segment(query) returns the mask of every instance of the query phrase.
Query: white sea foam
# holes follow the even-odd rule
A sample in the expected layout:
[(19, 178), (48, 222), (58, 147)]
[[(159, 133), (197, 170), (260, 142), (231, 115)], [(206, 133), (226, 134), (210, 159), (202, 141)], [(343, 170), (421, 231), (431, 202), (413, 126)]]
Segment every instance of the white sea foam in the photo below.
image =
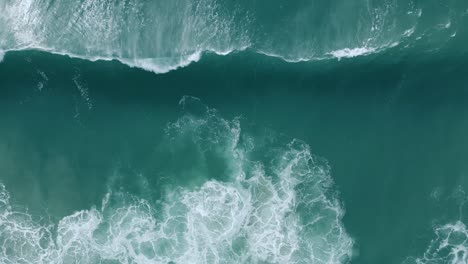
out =
[(0, 62), (2, 62), (4, 58), (5, 53), (4, 52), (0, 50)]
[[(317, 161), (311, 154), (308, 146), (296, 140), (285, 146), (274, 146), (275, 154), (268, 163), (248, 159), (249, 152), (257, 148), (252, 138), (242, 134), (239, 119), (229, 121), (219, 117), (214, 110), (208, 109), (203, 116), (188, 114), (168, 126), (166, 131), (170, 142), (188, 136), (200, 149), (200, 156), (209, 151), (214, 151), (229, 164), (230, 178), (226, 181), (208, 179), (197, 187), (179, 186), (168, 191), (158, 207), (148, 201), (120, 192), (111, 192), (104, 197), (101, 208), (94, 208), (77, 212), (60, 220), (56, 225), (39, 224), (33, 217), (12, 208), (9, 199), (9, 192), (0, 184), (0, 245), (4, 248), (0, 252), (0, 263), (99, 263), (111, 261), (122, 263), (325, 263), (338, 263), (347, 262), (351, 256), (353, 241), (346, 232), (341, 221), (344, 211), (336, 198), (327, 194), (332, 182), (328, 168)], [(191, 107), (195, 99), (185, 97), (180, 103), (186, 107)]]

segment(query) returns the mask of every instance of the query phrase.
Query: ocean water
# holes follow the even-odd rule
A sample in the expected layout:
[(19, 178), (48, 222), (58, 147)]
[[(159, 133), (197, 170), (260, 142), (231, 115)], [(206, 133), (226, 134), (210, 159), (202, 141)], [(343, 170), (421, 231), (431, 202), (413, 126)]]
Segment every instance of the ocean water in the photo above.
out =
[(0, 263), (134, 263), (195, 264), (210, 263), (411, 264), (468, 263), (468, 3), (464, 0), (341, 0), (329, 1), (307, 0), (153, 0), (0, 0)]

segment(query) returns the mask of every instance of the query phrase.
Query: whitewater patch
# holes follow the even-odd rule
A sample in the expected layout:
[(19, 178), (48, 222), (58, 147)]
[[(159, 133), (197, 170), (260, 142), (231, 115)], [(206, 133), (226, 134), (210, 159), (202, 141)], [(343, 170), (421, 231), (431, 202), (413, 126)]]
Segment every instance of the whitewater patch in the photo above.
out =
[(2, 51), (0, 51), (0, 62), (2, 62), (4, 58), (5, 53)]
[[(354, 241), (347, 233), (342, 222), (344, 211), (342, 204), (331, 190), (333, 183), (328, 167), (311, 154), (309, 146), (298, 140), (294, 140), (285, 145), (263, 146), (255, 144), (255, 139), (242, 133), (239, 119), (229, 120), (223, 119), (212, 109), (207, 109), (205, 113), (200, 115), (188, 113), (166, 127), (167, 142), (174, 146), (189, 139), (199, 150), (200, 160), (206, 160), (207, 153), (215, 154), (226, 163), (229, 176), (226, 180), (208, 178), (198, 186), (172, 186), (160, 201), (153, 202), (122, 191), (113, 191), (112, 187), (104, 197), (101, 206), (76, 212), (61, 219), (56, 223), (42, 221), (11, 204), (10, 195), (4, 185), (0, 184), (0, 246), (0, 263), (165, 263), (328, 263), (347, 263), (351, 259)], [(266, 160), (249, 158), (253, 152), (262, 153), (267, 150)], [(181, 102), (184, 108), (191, 108), (195, 101), (185, 97)]]

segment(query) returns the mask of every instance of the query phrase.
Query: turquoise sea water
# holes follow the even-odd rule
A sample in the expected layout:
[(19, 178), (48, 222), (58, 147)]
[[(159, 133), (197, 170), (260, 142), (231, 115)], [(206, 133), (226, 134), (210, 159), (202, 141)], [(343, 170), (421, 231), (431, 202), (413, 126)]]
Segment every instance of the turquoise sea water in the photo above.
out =
[(388, 263), (468, 263), (467, 193), (468, 187), (468, 21), (467, 1), (401, 1), (397, 0), (307, 1), (138, 0), (116, 1), (94, 0), (0, 0), (0, 263)]

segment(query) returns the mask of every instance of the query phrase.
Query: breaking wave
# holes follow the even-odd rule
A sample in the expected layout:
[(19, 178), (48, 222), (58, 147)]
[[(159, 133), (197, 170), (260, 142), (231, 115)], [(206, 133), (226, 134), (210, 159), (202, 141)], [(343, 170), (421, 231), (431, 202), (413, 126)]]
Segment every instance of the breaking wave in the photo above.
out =
[[(398, 45), (405, 47), (413, 46), (422, 41), (429, 43), (447, 41), (456, 35), (466, 14), (462, 9), (449, 9), (445, 6), (423, 5), (413, 1), (388, 0), (375, 2), (364, 0), (352, 2), (342, 0), (323, 5), (320, 1), (296, 2), (273, 1), (237, 2), (218, 0), (196, 0), (150, 1), (133, 0), (116, 2), (100, 0), (68, 1), (36, 0), (7, 0), (0, 3), (0, 48), (3, 52), (34, 49), (90, 60), (117, 60), (132, 67), (137, 67), (158, 73), (164, 73), (190, 64), (199, 60), (203, 53), (227, 54), (248, 49), (261, 54), (277, 57), (289, 62), (310, 61), (337, 58), (347, 58), (379, 52)], [(273, 6), (278, 11), (271, 14), (269, 6)], [(427, 23), (426, 13), (432, 23)]]

